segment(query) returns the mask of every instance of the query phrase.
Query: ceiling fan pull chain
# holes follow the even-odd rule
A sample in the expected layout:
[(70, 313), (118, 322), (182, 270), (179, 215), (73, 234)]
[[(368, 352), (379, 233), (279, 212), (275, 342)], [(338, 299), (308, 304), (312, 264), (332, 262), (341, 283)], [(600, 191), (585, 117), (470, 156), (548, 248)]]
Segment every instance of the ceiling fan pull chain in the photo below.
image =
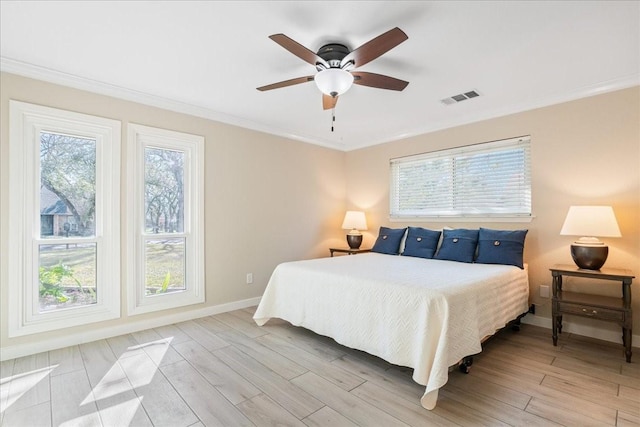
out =
[(334, 132), (335, 115), (335, 106), (332, 110), (332, 119), (331, 132)]

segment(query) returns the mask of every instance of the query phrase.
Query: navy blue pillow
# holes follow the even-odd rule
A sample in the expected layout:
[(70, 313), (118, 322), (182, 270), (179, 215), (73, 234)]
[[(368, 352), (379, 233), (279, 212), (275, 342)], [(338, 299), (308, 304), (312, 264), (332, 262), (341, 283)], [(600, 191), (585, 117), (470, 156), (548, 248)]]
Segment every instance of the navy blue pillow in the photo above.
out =
[(524, 268), (523, 259), (524, 242), (528, 230), (517, 230), (509, 231), (480, 228), (479, 232), (478, 251), (477, 263), (513, 265), (522, 269)]
[(441, 232), (418, 227), (408, 227), (407, 237), (406, 237), (404, 250), (402, 254), (404, 256), (409, 256), (425, 258), (433, 258), (436, 252)]
[(406, 228), (398, 229), (393, 229), (385, 227), (380, 227), (379, 235), (371, 251), (385, 254), (398, 255), (400, 244), (405, 232)]
[(442, 260), (460, 261), (461, 262), (472, 263), (475, 255), (479, 232), (478, 230), (462, 229), (455, 229), (451, 230), (445, 229), (443, 232), (443, 237), (441, 246), (437, 254), (434, 258)]

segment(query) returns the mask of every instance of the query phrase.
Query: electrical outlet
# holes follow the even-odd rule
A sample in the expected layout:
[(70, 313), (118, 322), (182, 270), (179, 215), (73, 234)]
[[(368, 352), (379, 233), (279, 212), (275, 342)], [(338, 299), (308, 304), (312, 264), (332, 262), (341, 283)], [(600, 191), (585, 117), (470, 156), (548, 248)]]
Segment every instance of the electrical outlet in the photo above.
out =
[(253, 274), (251, 273), (247, 273), (246, 276), (246, 284), (252, 284), (253, 282)]
[(540, 285), (539, 287), (540, 297), (545, 298), (549, 298), (550, 296), (550, 287), (547, 285)]

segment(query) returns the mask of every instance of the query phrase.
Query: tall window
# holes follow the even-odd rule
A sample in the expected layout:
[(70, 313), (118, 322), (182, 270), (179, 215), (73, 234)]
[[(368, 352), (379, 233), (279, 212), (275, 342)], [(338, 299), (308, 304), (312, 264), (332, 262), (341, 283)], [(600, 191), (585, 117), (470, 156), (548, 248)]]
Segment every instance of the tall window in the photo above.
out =
[(503, 218), (531, 218), (531, 208), (530, 136), (474, 145), (395, 159), (390, 162), (391, 175), (390, 182), (390, 213), (392, 218), (400, 219), (423, 218), (480, 218), (498, 217)]
[(119, 178), (120, 122), (19, 102), (11, 101), (10, 174), (10, 241), (16, 244), (9, 253), (10, 336), (18, 336), (119, 317), (120, 274), (119, 265)]
[(132, 184), (129, 199), (131, 215), (129, 219), (131, 240), (129, 247), (135, 261), (129, 268), (129, 314), (136, 314), (204, 302), (203, 227), (203, 149), (204, 141), (202, 137), (138, 125), (129, 125), (129, 174)]

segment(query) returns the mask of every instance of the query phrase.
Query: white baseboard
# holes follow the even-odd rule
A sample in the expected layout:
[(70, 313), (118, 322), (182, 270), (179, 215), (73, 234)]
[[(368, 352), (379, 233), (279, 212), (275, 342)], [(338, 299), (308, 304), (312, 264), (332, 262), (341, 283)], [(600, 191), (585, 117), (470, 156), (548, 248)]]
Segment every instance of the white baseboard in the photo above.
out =
[(113, 337), (121, 335), (180, 322), (240, 309), (257, 305), (260, 301), (260, 297), (247, 299), (198, 309), (145, 320), (132, 320), (122, 325), (100, 328), (86, 332), (80, 332), (46, 340), (41, 340), (37, 342), (8, 346), (0, 348), (0, 361), (8, 360), (20, 357), (80, 344)]
[[(620, 330), (614, 331), (596, 327), (578, 324), (563, 319), (562, 326), (563, 326), (562, 330), (565, 332), (588, 337), (598, 339), (615, 343), (622, 344), (622, 335)], [(552, 323), (551, 318), (548, 318), (529, 314), (520, 320), (523, 323), (538, 326), (549, 329), (552, 329)], [(640, 343), (640, 335), (632, 335), (632, 341), (637, 347)]]
[[(4, 347), (0, 348), (0, 361), (7, 360), (89, 342), (180, 322), (240, 309), (257, 305), (260, 301), (260, 297), (248, 299), (207, 307), (186, 312), (182, 312), (157, 318), (129, 322), (125, 324), (97, 329), (87, 332), (77, 333), (47, 340)], [(563, 331), (566, 332), (622, 344), (620, 331), (614, 331), (572, 323), (565, 320), (563, 324)], [(529, 314), (520, 320), (524, 323), (551, 329), (551, 319), (544, 317)], [(632, 335), (632, 341), (637, 346), (640, 341), (640, 335)]]

